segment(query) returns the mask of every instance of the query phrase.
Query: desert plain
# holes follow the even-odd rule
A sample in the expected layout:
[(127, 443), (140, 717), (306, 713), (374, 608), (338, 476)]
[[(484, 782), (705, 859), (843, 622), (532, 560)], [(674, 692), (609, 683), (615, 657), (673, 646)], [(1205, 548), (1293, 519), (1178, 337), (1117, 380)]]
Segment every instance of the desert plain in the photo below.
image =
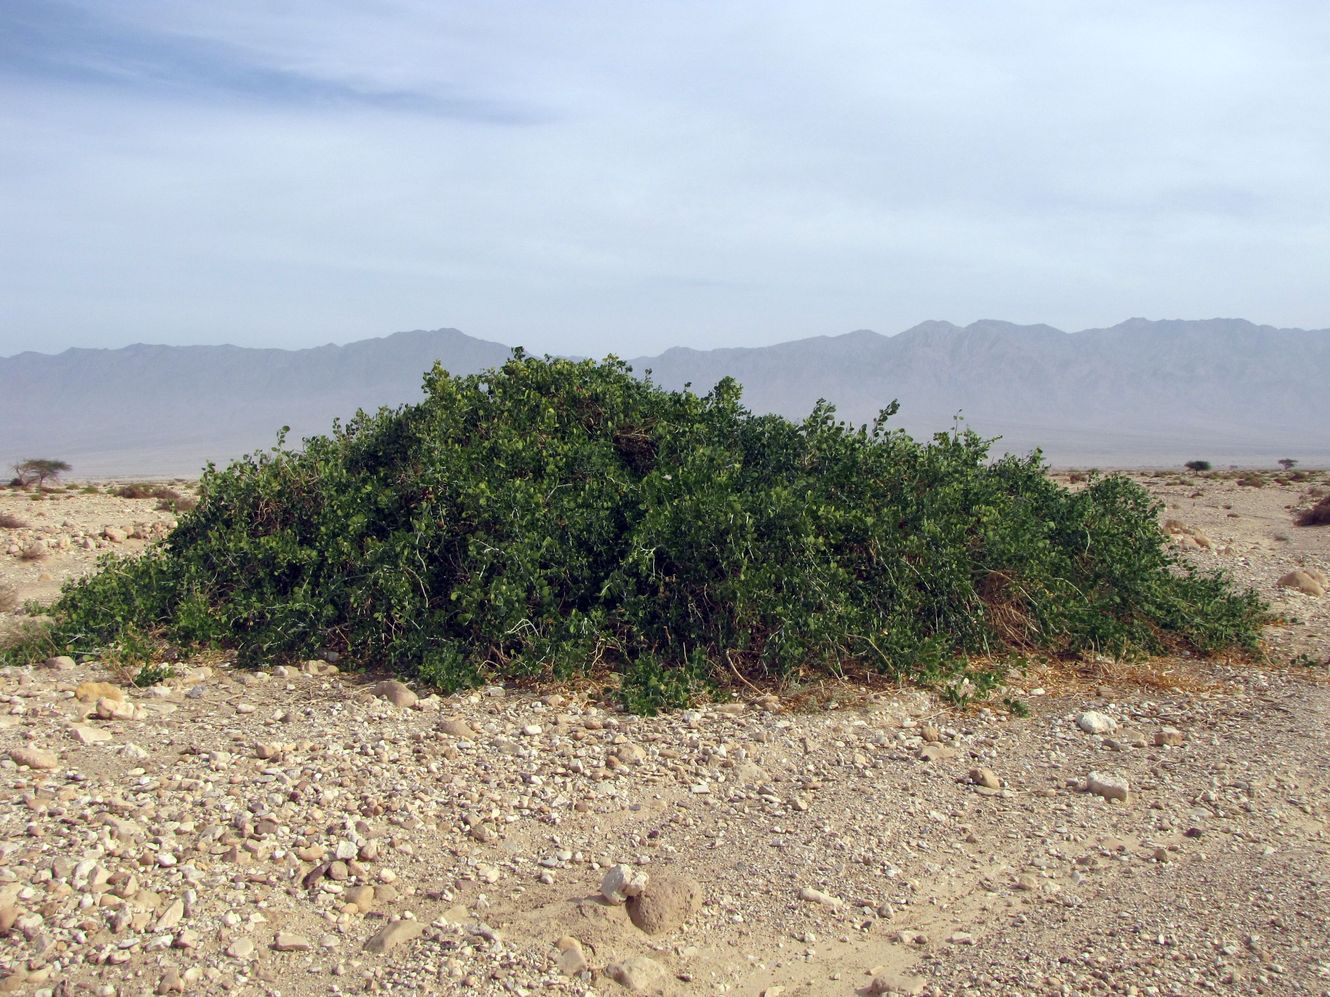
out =
[[(446, 698), (364, 672), (337, 655), (248, 672), (220, 652), (163, 664), (170, 677), (140, 688), (115, 660), (55, 660), (0, 670), (0, 992), (44, 994), (656, 994), (817, 995), (1330, 994), (1330, 595), (1278, 584), (1291, 572), (1330, 574), (1330, 526), (1295, 527), (1292, 514), (1330, 487), (1330, 472), (1249, 475), (1129, 471), (1162, 502), (1160, 517), (1186, 558), (1255, 589), (1273, 608), (1263, 656), (1034, 662), (990, 702), (952, 709), (927, 690), (847, 681), (741, 691), (734, 699), (651, 719), (621, 713), (599, 684), (484, 688)], [(152, 499), (115, 498), (104, 485), (32, 493), (0, 489), (0, 555), (0, 633), (23, 625), (27, 600), (46, 601), (107, 553), (132, 556), (170, 530), (175, 515)]]

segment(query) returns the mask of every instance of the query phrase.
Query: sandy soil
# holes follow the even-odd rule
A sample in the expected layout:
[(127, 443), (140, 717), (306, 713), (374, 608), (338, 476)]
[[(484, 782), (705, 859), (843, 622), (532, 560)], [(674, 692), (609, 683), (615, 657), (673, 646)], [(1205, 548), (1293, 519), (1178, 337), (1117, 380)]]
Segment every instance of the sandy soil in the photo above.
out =
[[(448, 699), (381, 687), (326, 662), (245, 674), (220, 659), (177, 666), (176, 678), (141, 691), (97, 661), (0, 671), (0, 990), (40, 993), (769, 994), (1330, 994), (1330, 687), (1330, 600), (1275, 586), (1294, 567), (1330, 572), (1330, 528), (1294, 528), (1290, 512), (1326, 481), (1240, 487), (1230, 479), (1136, 475), (1161, 499), (1188, 556), (1256, 588), (1278, 608), (1267, 661), (1166, 659), (1144, 667), (1099, 660), (1016, 676), (1008, 692), (1030, 707), (1026, 718), (998, 708), (951, 712), (920, 690), (827, 685), (811, 697), (836, 706), (812, 711), (775, 696), (645, 720), (610, 710), (589, 691), (527, 692), (494, 688)], [(41, 502), (0, 491), (0, 509), (31, 524), (0, 531), (0, 578), (22, 598), (50, 599), (61, 580), (89, 570), (99, 552), (140, 550), (147, 541), (104, 537), (165, 528), (172, 517), (153, 502), (71, 492)], [(604, 899), (601, 882), (616, 863), (647, 875), (645, 894), (623, 906)], [(1085, 791), (1091, 775), (1130, 786), (1126, 803)], [(47, 556), (22, 559), (35, 542)]]

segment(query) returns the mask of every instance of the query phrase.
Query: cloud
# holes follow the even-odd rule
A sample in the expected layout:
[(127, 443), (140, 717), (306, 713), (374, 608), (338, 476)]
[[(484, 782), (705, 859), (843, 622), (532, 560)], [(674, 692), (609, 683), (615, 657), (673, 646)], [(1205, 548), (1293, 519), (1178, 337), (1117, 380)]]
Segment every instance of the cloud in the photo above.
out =
[(1330, 86), (1319, 67), (1330, 38), (1330, 10), (1315, 3), (936, 4), (911, 2), (601, 4), (597, 3), (286, 2), (127, 0), (114, 4), (14, 0), (0, 7), (0, 207), (8, 232), (0, 244), (0, 352), (149, 340), (306, 345), (442, 324), (544, 350), (638, 354), (673, 345), (745, 344), (867, 327), (890, 333), (925, 318), (997, 317), (1077, 328), (1110, 324), (1125, 316), (1245, 315), (1259, 322), (1327, 326), (1319, 268), (1330, 253), (1323, 165), (1330, 157)]
[(112, 90), (179, 101), (240, 100), (264, 105), (314, 109), (361, 108), (508, 125), (541, 123), (549, 119), (548, 112), (533, 104), (520, 104), (470, 95), (460, 88), (444, 86), (415, 89), (400, 88), (371, 76), (334, 76), (263, 60), (266, 53), (229, 39), (162, 31), (145, 22), (112, 17), (116, 9), (102, 5), (80, 5), (38, 0), (15, 0), (0, 11), (0, 73), (13, 78)]

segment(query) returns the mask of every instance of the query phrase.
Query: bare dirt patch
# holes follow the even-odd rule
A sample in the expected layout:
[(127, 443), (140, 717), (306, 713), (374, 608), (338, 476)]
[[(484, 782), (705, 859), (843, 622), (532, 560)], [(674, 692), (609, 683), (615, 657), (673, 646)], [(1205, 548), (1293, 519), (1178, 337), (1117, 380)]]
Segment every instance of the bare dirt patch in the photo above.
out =
[[(1220, 476), (1140, 476), (1179, 524), (1175, 539), (1198, 564), (1224, 568), (1277, 605), (1268, 661), (1170, 659), (1146, 664), (1090, 660), (1039, 665), (1004, 690), (1029, 716), (998, 707), (953, 712), (922, 691), (842, 684), (644, 720), (604, 707), (591, 685), (552, 693), (494, 689), (397, 707), (327, 661), (249, 674), (218, 657), (175, 665), (175, 676), (150, 689), (125, 688), (113, 669), (94, 661), (0, 672), (0, 970), (16, 990), (123, 993), (602, 993), (847, 995), (896, 989), (935, 994), (1330, 994), (1330, 856), (1330, 695), (1323, 668), (1289, 666), (1330, 657), (1330, 602), (1276, 586), (1294, 568), (1330, 570), (1330, 530), (1293, 527), (1290, 514), (1315, 481), (1254, 488)], [(0, 582), (41, 600), (108, 551), (136, 551), (172, 517), (151, 500), (67, 492), (39, 501), (0, 491), (0, 507), (32, 525), (0, 532)], [(700, 887), (701, 906), (645, 923), (600, 893), (605, 871), (621, 862), (665, 884), (676, 873)], [(1130, 787), (1125, 804), (1085, 791), (1092, 773)], [(49, 553), (36, 564), (6, 550), (35, 542)]]

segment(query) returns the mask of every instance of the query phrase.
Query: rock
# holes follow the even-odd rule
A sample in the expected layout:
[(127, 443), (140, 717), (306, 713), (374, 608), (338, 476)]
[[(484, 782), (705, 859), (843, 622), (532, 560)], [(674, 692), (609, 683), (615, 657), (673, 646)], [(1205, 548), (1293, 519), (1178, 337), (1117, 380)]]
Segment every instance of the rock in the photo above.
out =
[(52, 670), (70, 670), (76, 667), (76, 663), (72, 657), (65, 655), (58, 655), (46, 659), (43, 666)]
[(107, 697), (102, 697), (97, 700), (95, 708), (95, 714), (99, 719), (110, 720), (127, 720), (134, 719), (137, 715), (137, 711), (132, 703), (119, 699), (114, 699)]
[(647, 757), (645, 750), (631, 742), (625, 742), (615, 749), (613, 757), (623, 764), (634, 765), (642, 763)]
[(154, 925), (153, 930), (157, 932), (167, 931), (175, 928), (182, 919), (184, 912), (184, 902), (178, 898), (163, 912)]
[(375, 888), (370, 885), (359, 885), (349, 889), (342, 895), (347, 903), (354, 904), (362, 914), (371, 910), (375, 899)]
[(254, 956), (256, 949), (254, 942), (248, 938), (239, 938), (232, 942), (230, 946), (226, 949), (226, 954), (233, 958), (241, 960), (248, 960)]
[(1144, 735), (1138, 731), (1127, 731), (1115, 737), (1105, 737), (1104, 744), (1112, 750), (1123, 751), (1133, 748), (1145, 747), (1149, 743)]
[(125, 542), (128, 536), (125, 530), (116, 527), (106, 526), (102, 532), (102, 536), (111, 543), (119, 544)]
[(399, 708), (411, 708), (417, 704), (419, 698), (408, 687), (398, 680), (385, 680), (371, 687), (371, 693), (378, 698), (387, 700)]
[(1001, 786), (1001, 782), (992, 769), (985, 767), (973, 767), (969, 773), (969, 780), (974, 784), (989, 789), (998, 790)]
[(565, 976), (574, 977), (586, 970), (588, 966), (581, 944), (578, 940), (569, 936), (565, 936), (556, 941), (556, 947), (560, 953), (558, 960), (559, 971)]
[(110, 683), (98, 681), (85, 681), (77, 686), (75, 692), (76, 699), (82, 702), (93, 703), (101, 699), (123, 701), (125, 697), (123, 689)]
[(1130, 801), (1130, 790), (1128, 781), (1121, 775), (1092, 772), (1088, 775), (1087, 790), (1108, 800), (1117, 800), (1125, 803)]
[(373, 954), (383, 954), (403, 943), (411, 941), (421, 936), (424, 931), (424, 924), (414, 920), (400, 920), (386, 925), (373, 935), (365, 944), (365, 950)]
[(601, 895), (612, 904), (623, 904), (631, 897), (641, 894), (648, 884), (648, 877), (646, 873), (640, 872), (627, 865), (620, 864), (612, 867), (605, 873), (600, 886)]
[(185, 985), (178, 970), (174, 967), (166, 967), (156, 987), (156, 994), (185, 993)]
[(1326, 590), (1325, 586), (1309, 572), (1302, 570), (1295, 570), (1287, 573), (1278, 580), (1277, 585), (1283, 588), (1289, 588), (1307, 595), (1317, 597), (1323, 596)]
[(310, 951), (313, 947), (312, 943), (304, 936), (288, 931), (277, 931), (272, 948), (279, 952), (301, 952)]
[(86, 725), (74, 725), (71, 729), (72, 738), (82, 745), (89, 745), (107, 742), (113, 740), (113, 735), (105, 729)]
[(1185, 738), (1182, 731), (1173, 727), (1165, 727), (1155, 733), (1154, 738), (1154, 744), (1157, 746), (1181, 746), (1184, 742)]
[(651, 935), (663, 934), (677, 929), (701, 907), (703, 894), (700, 885), (690, 877), (668, 868), (654, 873), (643, 891), (627, 900), (627, 911), (632, 922), (642, 931)]
[(806, 901), (833, 907), (839, 907), (844, 903), (841, 899), (819, 889), (811, 887), (802, 887), (798, 894), (800, 899)]
[(471, 739), (475, 737), (475, 732), (466, 721), (458, 718), (448, 718), (440, 721), (437, 725), (437, 729), (441, 732), (461, 739)]
[(25, 766), (33, 770), (50, 770), (56, 768), (58, 764), (58, 756), (53, 752), (29, 746), (23, 746), (9, 750), (9, 757), (16, 765)]
[(950, 746), (937, 742), (926, 742), (918, 754), (919, 759), (929, 763), (947, 760), (955, 756), (956, 750)]
[(666, 976), (665, 968), (655, 960), (642, 956), (634, 956), (606, 968), (607, 975), (630, 991), (636, 993), (646, 993)]
[(872, 979), (863, 992), (869, 995), (920, 995), (923, 991), (927, 982), (924, 978), (910, 974), (885, 972), (881, 972), (874, 975)]
[(1078, 716), (1076, 723), (1079, 729), (1086, 733), (1093, 734), (1104, 734), (1116, 730), (1117, 724), (1113, 718), (1099, 711), (1085, 711)]

